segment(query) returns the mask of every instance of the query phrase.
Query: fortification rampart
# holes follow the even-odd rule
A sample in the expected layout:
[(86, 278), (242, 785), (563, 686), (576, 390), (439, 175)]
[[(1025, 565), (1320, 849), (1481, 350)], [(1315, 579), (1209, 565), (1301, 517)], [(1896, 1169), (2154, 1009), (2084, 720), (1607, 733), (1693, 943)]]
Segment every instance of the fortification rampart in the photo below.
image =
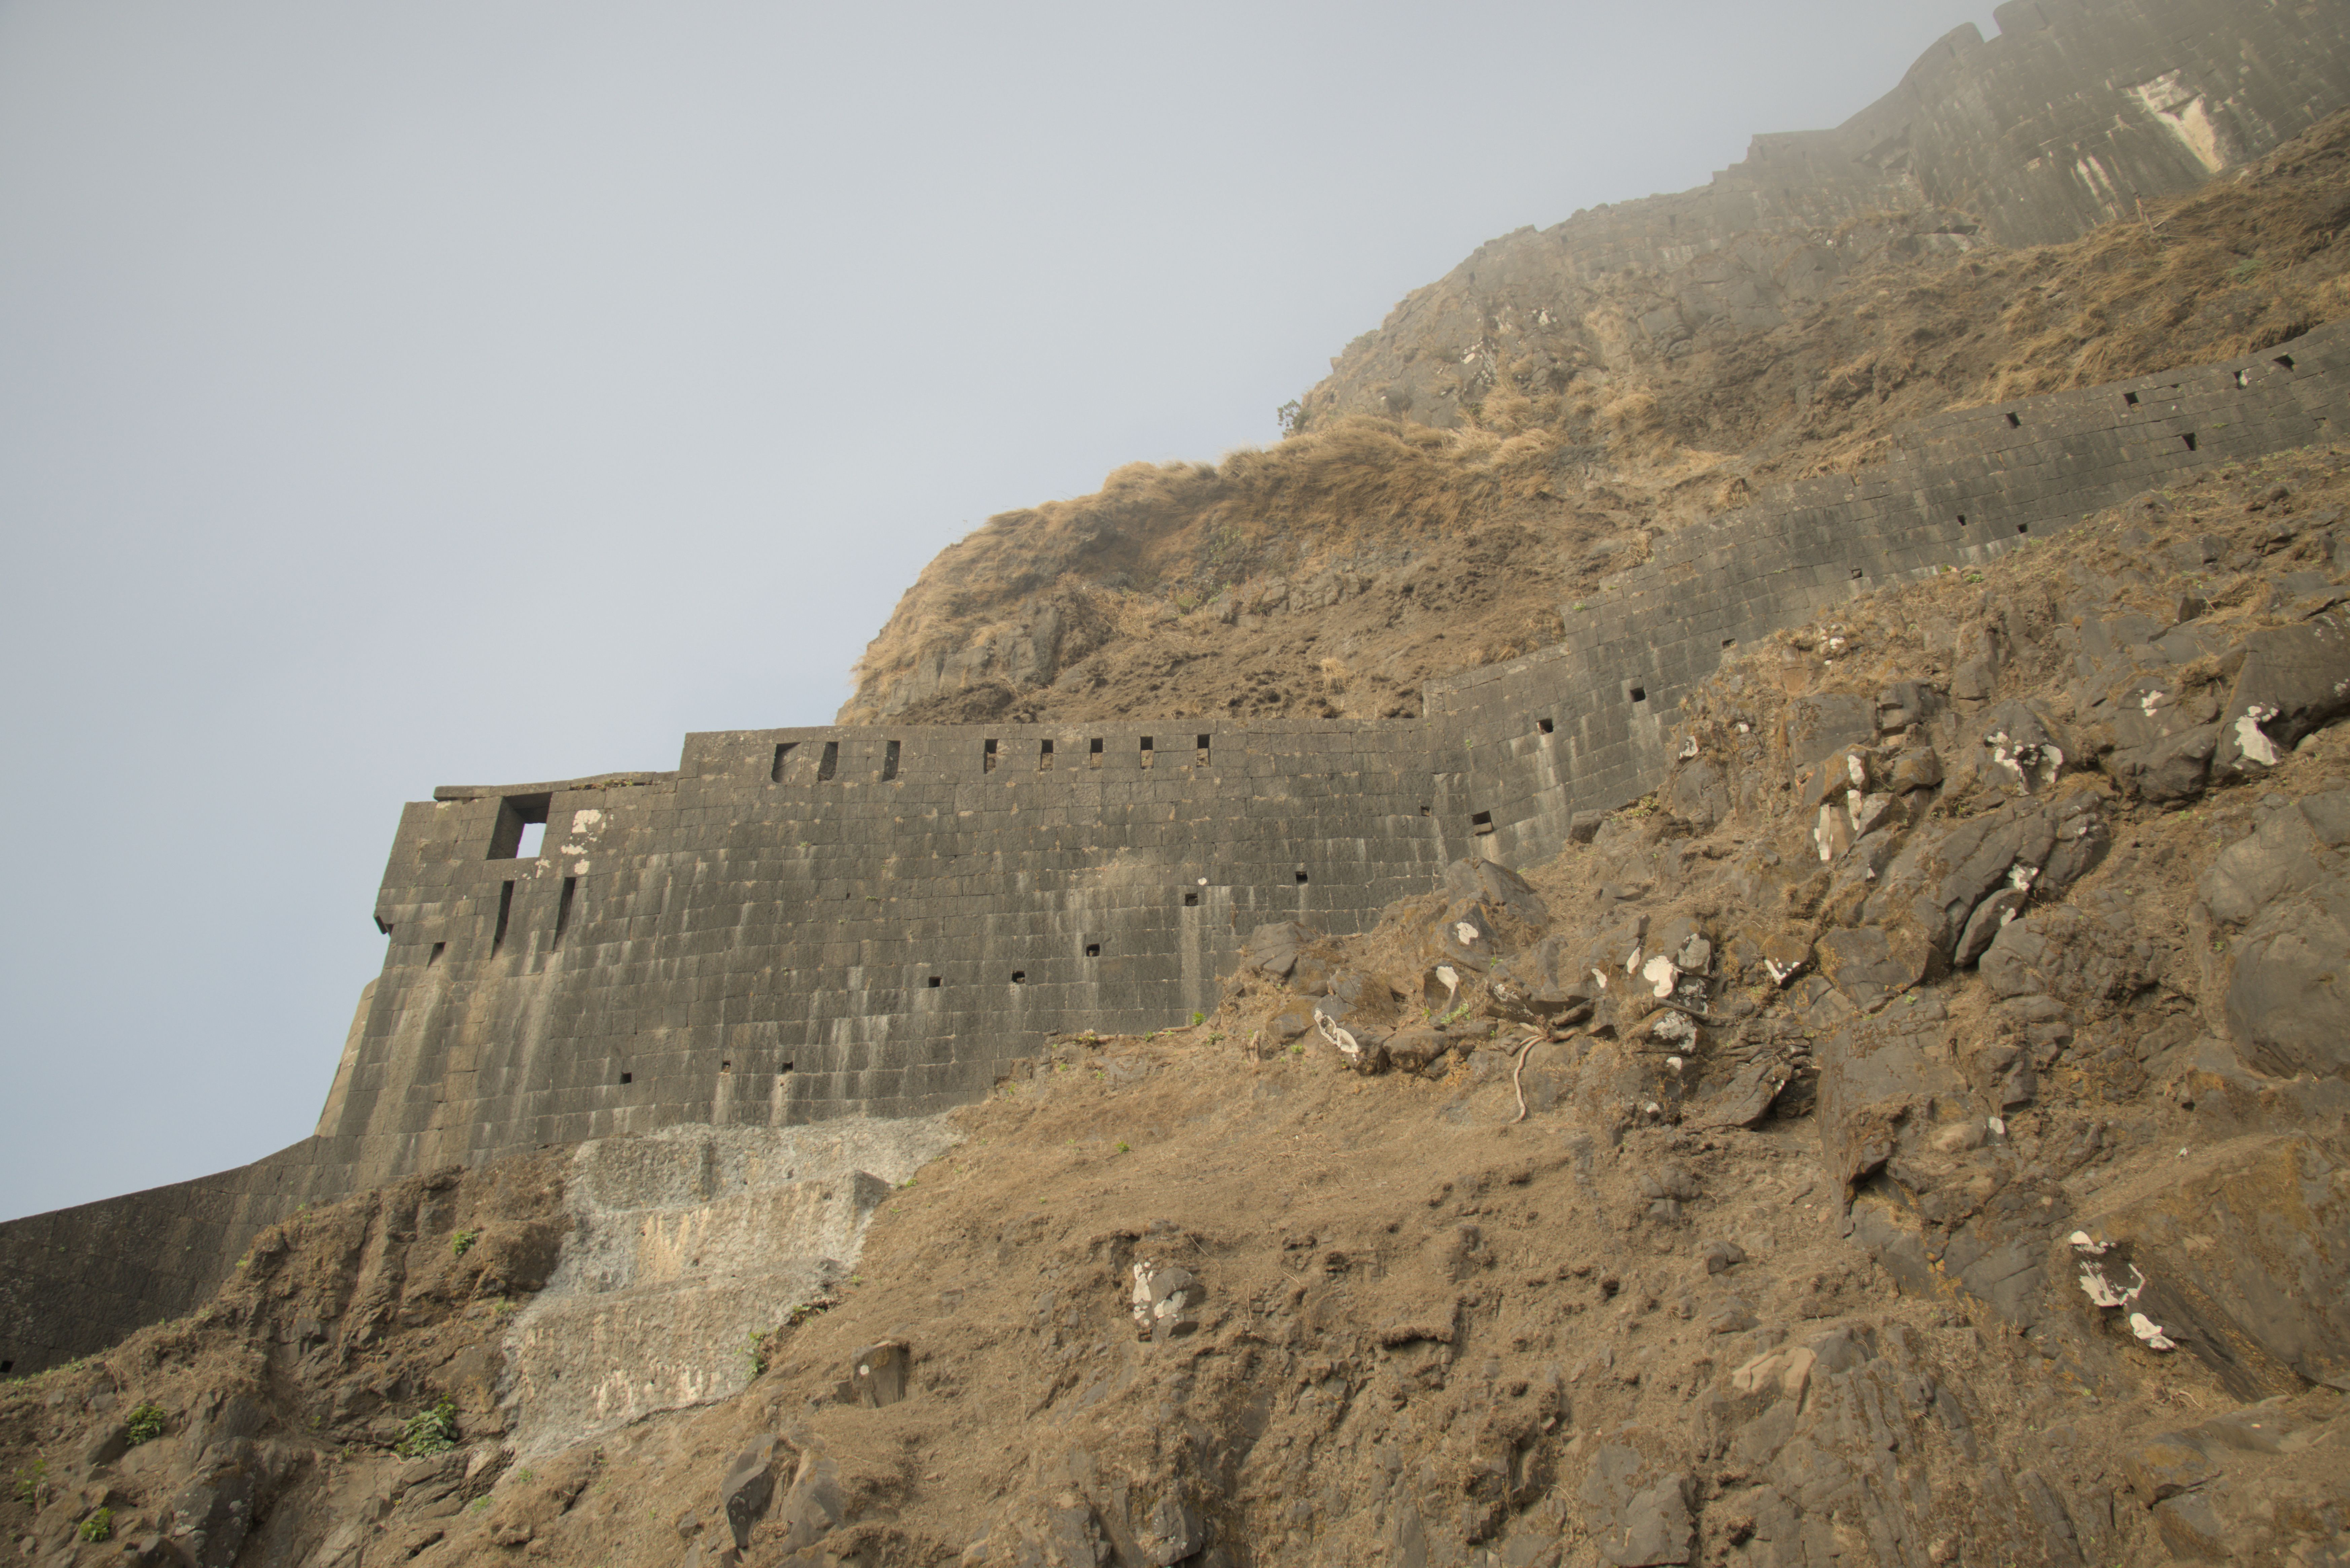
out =
[(239, 1171), (0, 1225), (0, 1358), (24, 1370), (96, 1347), (201, 1299), (258, 1227), (291, 1210), (419, 1169), (688, 1122), (782, 1125), (848, 1113), (924, 1113), (985, 1094), (1005, 1065), (1055, 1030), (1148, 1031), (1208, 1010), (1253, 927), (1291, 918), (1349, 932), (1466, 854), (1524, 863), (1562, 848), (1575, 812), (1619, 805), (1656, 786), (1670, 760), (1672, 708), (1734, 645), (1817, 616), (1893, 580), (1982, 560), (2187, 471), (2312, 442), (2350, 421), (2350, 327), (2330, 327), (2248, 360), (1940, 417), (1907, 429), (1896, 462), (1770, 492), (1748, 510), (1662, 539), (1652, 559), (1565, 614), (1572, 634), (1554, 649), (1431, 686), (1421, 720), (1371, 723), (837, 728), (725, 732), (688, 736), (677, 771), (439, 792), (404, 809), (375, 912), (389, 946), (315, 1137)]

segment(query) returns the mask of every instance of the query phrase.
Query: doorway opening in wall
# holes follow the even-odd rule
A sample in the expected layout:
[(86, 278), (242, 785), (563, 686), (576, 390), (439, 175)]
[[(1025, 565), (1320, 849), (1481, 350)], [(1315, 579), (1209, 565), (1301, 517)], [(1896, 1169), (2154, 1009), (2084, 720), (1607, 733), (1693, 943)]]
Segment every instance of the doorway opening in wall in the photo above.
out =
[(492, 947), (492, 957), (496, 956), (506, 938), (510, 921), (512, 905), (516, 883), (510, 879), (502, 883)]
[(2017, 413), (2011, 411), (2004, 415), (2006, 422), (2010, 428), (2020, 428), (2021, 421), (2020, 417)]
[(900, 754), (900, 741), (891, 740), (886, 742), (881, 777), (883, 782), (892, 782), (898, 778)]
[(2180, 438), (2186, 449), (2190, 452), (2198, 451), (2197, 435), (2193, 432), (2187, 432), (2182, 434)]
[(577, 877), (566, 877), (562, 881), (551, 948), (560, 950), (571, 919), (577, 880)]
[(1044, 739), (1040, 743), (1038, 772), (1048, 771), (1054, 766), (1055, 742), (1050, 739)]
[(426, 965), (428, 969), (438, 964), (444, 953), (447, 945), (445, 941), (437, 941), (432, 943), (429, 951)]
[(1545, 717), (1537, 720), (1537, 729), (1540, 733), (1546, 735), (1555, 733), (1555, 722), (1553, 719)]
[(2295, 361), (2290, 354), (2276, 357), (2272, 362), (2280, 368), (2287, 371), (2293, 371), (2295, 367)]
[(1491, 812), (1479, 812), (1471, 815), (1471, 821), (1473, 836), (1482, 836), (1492, 835), (1494, 831)]
[(817, 782), (829, 782), (835, 777), (837, 770), (839, 743), (836, 741), (826, 742), (820, 758), (817, 774)]
[(1026, 983), (1026, 973), (1022, 971), (1014, 971), (1011, 976), (1011, 983), (1017, 985)]
[(988, 739), (983, 742), (983, 773), (994, 771), (998, 763), (998, 742), (993, 739)]
[(791, 754), (795, 749), (797, 742), (780, 742), (775, 747), (770, 774), (771, 782), (779, 783), (783, 781), (786, 765)]
[(1140, 765), (1146, 769), (1153, 766), (1154, 759), (1154, 737), (1145, 735), (1139, 738)]
[(633, 1075), (629, 1072), (621, 1072), (619, 1076), (619, 1083), (624, 1085), (633, 1084)]
[(494, 822), (486, 859), (536, 857), (541, 852), (551, 801), (551, 793), (502, 797)]

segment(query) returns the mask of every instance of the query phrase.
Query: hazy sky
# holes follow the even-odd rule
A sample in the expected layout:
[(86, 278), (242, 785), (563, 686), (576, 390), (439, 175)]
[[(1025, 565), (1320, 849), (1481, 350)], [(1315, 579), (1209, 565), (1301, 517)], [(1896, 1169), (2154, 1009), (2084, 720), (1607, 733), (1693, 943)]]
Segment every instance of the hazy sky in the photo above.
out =
[(384, 954), (369, 912), (400, 805), (439, 785), (672, 767), (687, 730), (828, 722), (857, 654), (932, 553), (995, 511), (1087, 491), (1123, 461), (1209, 458), (1275, 437), (1274, 408), (1315, 382), (1345, 343), (1487, 238), (1593, 204), (1699, 184), (1761, 132), (1831, 126), (1888, 89), (1933, 39), (1970, 19), (1991, 34), (1988, 0), (1666, 0), (1625, 4), (754, 5), (0, 0), (0, 650), (5, 653), (5, 888), (0, 921), (0, 1218), (241, 1164), (311, 1131), (359, 990)]

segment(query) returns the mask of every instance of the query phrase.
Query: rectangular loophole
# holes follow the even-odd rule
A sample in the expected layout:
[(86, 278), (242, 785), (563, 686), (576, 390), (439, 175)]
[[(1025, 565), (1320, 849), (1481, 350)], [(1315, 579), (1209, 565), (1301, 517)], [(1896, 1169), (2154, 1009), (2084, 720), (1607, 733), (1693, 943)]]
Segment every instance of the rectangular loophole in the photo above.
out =
[(999, 759), (998, 742), (993, 739), (988, 739), (983, 742), (983, 772), (992, 772), (997, 767)]
[(886, 742), (881, 776), (882, 782), (893, 782), (899, 777), (901, 742), (895, 740)]
[(1154, 765), (1154, 736), (1141, 736), (1139, 742), (1140, 765), (1147, 769)]
[(2198, 451), (2197, 435), (2193, 432), (2187, 432), (2182, 434), (2180, 438), (2186, 450), (2191, 452)]
[(2011, 428), (2020, 428), (2021, 421), (2020, 417), (2017, 413), (2011, 411), (2004, 414), (2006, 424)]
[(1198, 907), (1200, 900), (1199, 893), (1187, 890), (1181, 895), (1181, 902), (1184, 907)]
[(2272, 362), (2278, 367), (2287, 371), (2293, 371), (2295, 368), (2295, 362), (2293, 357), (2289, 355), (2282, 355), (2275, 358)]
[(516, 883), (510, 879), (502, 883), (492, 947), (493, 957), (500, 950), (508, 932), (513, 900)]
[(625, 1071), (619, 1074), (619, 1083), (624, 1085), (633, 1084), (633, 1073)]
[(570, 922), (574, 905), (577, 880), (577, 877), (567, 877), (562, 879), (552, 943), (553, 949), (560, 950)]
[(2029, 524), (2025, 523), (2019, 523), (2016, 526), (2017, 535), (2027, 535), (2029, 531)]
[(1055, 742), (1048, 738), (1040, 742), (1038, 767), (1039, 772), (1051, 770), (1054, 764)]
[(1090, 740), (1088, 749), (1089, 758), (1088, 766), (1097, 769), (1103, 765), (1104, 740), (1098, 736)]
[(719, 1070), (722, 1075), (732, 1075), (732, 1065), (731, 1061), (722, 1060)]
[(543, 846), (544, 834), (551, 803), (551, 793), (502, 797), (494, 821), (487, 859), (537, 857)]
[(790, 1059), (785, 1059), (778, 1063), (777, 1074), (778, 1077), (789, 1076), (795, 1070), (795, 1062)]
[(1472, 835), (1480, 836), (1492, 835), (1494, 831), (1491, 812), (1474, 812), (1471, 817)]
[(1095, 942), (1086, 944), (1084, 948), (1084, 956), (1088, 959), (1098, 959), (1101, 955), (1101, 944)]
[(837, 741), (825, 742), (818, 767), (817, 777), (818, 782), (829, 782), (835, 777), (837, 770), (839, 744)]
[(2135, 392), (2126, 392), (2122, 395), (2125, 404), (2128, 407), (2135, 408), (2139, 406), (2139, 396)]
[(1629, 701), (1635, 703), (1644, 703), (1647, 700), (1647, 694), (1644, 687), (1636, 685), (1628, 689)]
[(1864, 576), (1864, 568), (1857, 566), (1850, 568), (1850, 577), (1855, 580), (1860, 580)]
[(1555, 733), (1555, 722), (1553, 719), (1545, 717), (1537, 720), (1537, 729), (1540, 733), (1546, 735)]
[(1012, 972), (1011, 979), (1011, 983), (1017, 985), (1025, 984), (1026, 977), (1024, 971), (1016, 971)]
[(1735, 647), (1738, 640), (1734, 638), (1726, 638), (1721, 640), (1721, 648), (1725, 650)]
[(447, 945), (445, 941), (436, 941), (432, 944), (428, 953), (426, 965), (428, 969), (438, 964), (443, 957)]
[(770, 782), (779, 783), (783, 781), (786, 766), (792, 753), (796, 748), (797, 742), (782, 742), (775, 745), (771, 763)]
[(1208, 765), (1211, 758), (1211, 737), (1206, 734), (1199, 734), (1195, 740), (1195, 765)]
[(1419, 815), (1424, 817), (1430, 817), (1432, 814), (1432, 807), (1428, 805), (1421, 805), (1419, 808)]
[(1308, 885), (1310, 881), (1310, 877), (1306, 868), (1300, 867), (1295, 871), (1295, 880), (1296, 885), (1302, 886)]
[(935, 975), (927, 977), (927, 988), (934, 989), (941, 988), (942, 983), (942, 977)]

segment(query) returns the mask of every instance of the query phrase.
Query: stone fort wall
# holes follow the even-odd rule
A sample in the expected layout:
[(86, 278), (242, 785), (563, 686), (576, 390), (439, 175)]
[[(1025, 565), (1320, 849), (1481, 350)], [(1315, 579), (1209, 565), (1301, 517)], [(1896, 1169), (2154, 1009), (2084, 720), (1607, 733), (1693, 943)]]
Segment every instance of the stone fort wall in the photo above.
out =
[(441, 791), (404, 808), (374, 914), (389, 942), (314, 1137), (239, 1170), (0, 1225), (0, 1360), (20, 1372), (93, 1349), (202, 1300), (256, 1230), (306, 1201), (329, 1200), (418, 1169), (688, 1122), (785, 1125), (846, 1114), (916, 1115), (976, 1098), (1054, 1030), (1149, 1031), (1209, 1010), (1253, 926), (1291, 918), (1351, 932), (1466, 854), (1530, 864), (1564, 847), (1574, 814), (1637, 799), (1663, 777), (1675, 703), (1732, 648), (1905, 577), (1981, 561), (2189, 471), (2324, 441), (2350, 421), (2350, 325), (2324, 328), (2250, 359), (1938, 417), (1906, 428), (1898, 458), (1862, 473), (1777, 488), (1743, 511), (1662, 538), (1652, 559), (1564, 613), (1571, 634), (1555, 649), (1431, 686), (1421, 720), (1370, 722), (783, 729), (689, 735), (676, 771)]

